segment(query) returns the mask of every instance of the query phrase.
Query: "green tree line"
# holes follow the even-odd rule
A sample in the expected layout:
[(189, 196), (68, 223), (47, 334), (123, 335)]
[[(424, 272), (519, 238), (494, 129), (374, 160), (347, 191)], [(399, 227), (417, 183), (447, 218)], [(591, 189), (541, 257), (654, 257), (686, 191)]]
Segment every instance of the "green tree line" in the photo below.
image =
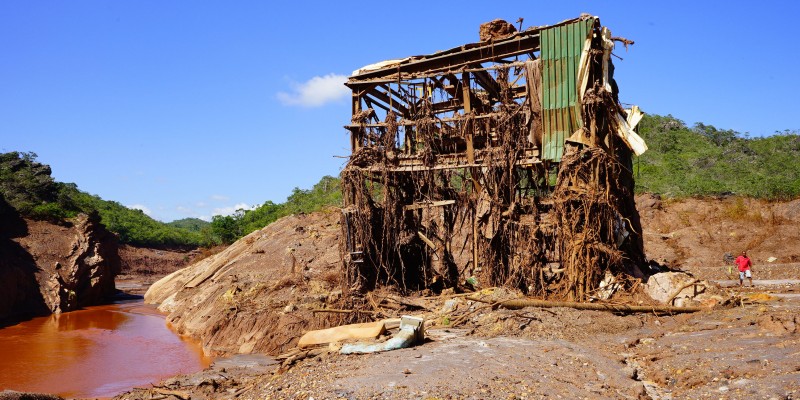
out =
[(166, 223), (155, 220), (140, 210), (128, 208), (117, 202), (105, 200), (80, 190), (75, 183), (55, 182), (49, 166), (38, 162), (36, 153), (9, 152), (0, 154), (0, 195), (20, 214), (29, 218), (62, 223), (80, 213), (98, 212), (104, 225), (111, 231), (116, 233), (122, 243), (155, 247), (192, 247), (228, 244), (249, 233), (262, 228), (281, 217), (295, 213), (316, 211), (326, 206), (341, 204), (341, 192), (338, 178), (325, 176), (310, 190), (295, 188), (285, 203), (278, 204), (268, 201), (252, 210), (240, 210), (229, 216), (214, 216), (210, 223), (194, 217)]
[(800, 195), (800, 135), (795, 131), (776, 132), (772, 135), (763, 137), (750, 137), (746, 134), (699, 123), (690, 128), (682, 121), (671, 116), (648, 115), (640, 122), (639, 133), (649, 146), (649, 150), (635, 160), (633, 165), (638, 192), (650, 192), (672, 197), (734, 195), (775, 200), (795, 198)]
[(8, 152), (0, 155), (0, 193), (11, 206), (20, 214), (29, 218), (51, 221), (57, 223), (63, 223), (79, 213), (89, 213), (95, 211), (100, 215), (102, 223), (111, 231), (116, 233), (122, 243), (144, 246), (163, 247), (195, 247), (201, 244), (203, 239), (202, 234), (180, 227), (171, 226), (155, 220), (138, 210), (128, 208), (115, 201), (108, 201), (79, 190), (76, 184), (55, 181), (51, 174), (51, 168), (47, 165), (37, 162), (35, 153)]
[(342, 206), (340, 179), (330, 176), (325, 176), (309, 190), (303, 190), (296, 187), (288, 198), (286, 202), (278, 204), (268, 201), (252, 210), (238, 210), (233, 215), (225, 216), (214, 216), (209, 227), (203, 230), (203, 234), (206, 241), (213, 244), (229, 244), (241, 237), (264, 227), (282, 217), (293, 214), (302, 213), (308, 213), (320, 210), (328, 206)]

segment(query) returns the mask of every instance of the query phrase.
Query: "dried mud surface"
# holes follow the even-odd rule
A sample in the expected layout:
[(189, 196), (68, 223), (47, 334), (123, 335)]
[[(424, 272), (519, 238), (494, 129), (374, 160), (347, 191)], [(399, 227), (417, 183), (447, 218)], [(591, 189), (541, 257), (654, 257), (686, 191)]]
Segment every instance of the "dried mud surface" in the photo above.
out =
[[(599, 311), (579, 311), (566, 308), (510, 310), (494, 310), (456, 296), (423, 294), (403, 300), (417, 305), (414, 310), (395, 309), (385, 313), (424, 315), (429, 324), (427, 342), (414, 348), (369, 355), (344, 355), (324, 353), (279, 370), (279, 363), (268, 357), (259, 362), (219, 363), (200, 373), (171, 379), (154, 387), (121, 394), (118, 399), (188, 398), (197, 399), (489, 399), (558, 398), (667, 399), (672, 398), (787, 399), (800, 397), (800, 253), (800, 202), (772, 203), (738, 199), (665, 201), (649, 196), (639, 196), (637, 206), (642, 215), (647, 256), (707, 279), (730, 280), (721, 256), (747, 248), (754, 261), (755, 288), (726, 288), (736, 299), (737, 306), (676, 316), (635, 315), (621, 316)], [(257, 353), (275, 356), (291, 348), (303, 330), (336, 325), (341, 319), (311, 310), (339, 305), (338, 214), (332, 212), (289, 217), (249, 236), (225, 251), (196, 263), (155, 285), (149, 300), (159, 302), (170, 312), (169, 319), (180, 332), (200, 338), (208, 350), (218, 354)], [(375, 292), (373, 297), (382, 306), (397, 293)]]
[[(743, 306), (683, 315), (658, 317), (651, 315), (618, 316), (601, 312), (584, 312), (565, 308), (485, 311), (475, 313), (475, 317), (461, 326), (452, 328), (436, 324), (427, 331), (427, 342), (412, 348), (367, 355), (324, 354), (302, 360), (280, 374), (276, 361), (217, 365), (198, 374), (173, 378), (152, 389), (141, 389), (122, 395), (117, 399), (148, 399), (171, 392), (190, 395), (194, 399), (527, 399), (554, 398), (629, 399), (709, 398), (718, 399), (792, 399), (800, 395), (800, 297), (781, 298), (743, 290)], [(451, 311), (445, 299), (429, 300), (430, 306), (442, 305), (435, 313), (445, 315)], [(780, 286), (763, 288), (774, 291), (799, 288)], [(465, 307), (479, 306), (464, 300)]]

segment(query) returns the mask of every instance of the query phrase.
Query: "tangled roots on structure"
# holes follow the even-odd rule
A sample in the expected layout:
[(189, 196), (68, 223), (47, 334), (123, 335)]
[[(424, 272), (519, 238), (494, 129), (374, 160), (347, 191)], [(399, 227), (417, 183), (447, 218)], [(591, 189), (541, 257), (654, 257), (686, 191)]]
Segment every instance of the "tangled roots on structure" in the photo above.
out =
[(625, 177), (631, 174), (620, 162), (600, 148), (592, 147), (580, 150), (574, 149), (563, 156), (557, 184), (553, 195), (559, 233), (558, 238), (558, 249), (564, 274), (560, 295), (568, 299), (582, 301), (592, 296), (607, 272), (614, 275), (626, 271), (629, 258), (620, 247), (631, 227), (626, 217), (629, 213), (625, 200), (629, 186)]

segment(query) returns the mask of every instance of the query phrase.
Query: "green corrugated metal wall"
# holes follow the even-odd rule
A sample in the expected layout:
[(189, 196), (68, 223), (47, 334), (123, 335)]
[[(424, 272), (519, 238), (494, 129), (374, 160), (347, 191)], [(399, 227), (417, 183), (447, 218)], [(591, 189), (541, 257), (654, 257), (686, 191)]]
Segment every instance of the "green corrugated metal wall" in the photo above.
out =
[(542, 74), (543, 142), (542, 159), (556, 161), (560, 161), (563, 153), (564, 142), (582, 125), (578, 100), (577, 76), (581, 54), (587, 37), (590, 33), (595, 21), (592, 17), (575, 23), (545, 29), (541, 33), (541, 46)]

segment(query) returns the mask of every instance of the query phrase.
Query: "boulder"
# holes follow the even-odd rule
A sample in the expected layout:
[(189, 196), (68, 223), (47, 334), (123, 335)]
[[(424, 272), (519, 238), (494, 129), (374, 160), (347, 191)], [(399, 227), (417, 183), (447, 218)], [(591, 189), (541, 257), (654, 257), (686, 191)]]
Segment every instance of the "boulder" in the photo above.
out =
[(725, 302), (729, 297), (717, 284), (702, 280), (698, 280), (688, 274), (681, 272), (663, 272), (649, 276), (644, 287), (645, 293), (655, 300), (664, 303), (669, 303), (678, 307), (697, 306), (712, 307)]

